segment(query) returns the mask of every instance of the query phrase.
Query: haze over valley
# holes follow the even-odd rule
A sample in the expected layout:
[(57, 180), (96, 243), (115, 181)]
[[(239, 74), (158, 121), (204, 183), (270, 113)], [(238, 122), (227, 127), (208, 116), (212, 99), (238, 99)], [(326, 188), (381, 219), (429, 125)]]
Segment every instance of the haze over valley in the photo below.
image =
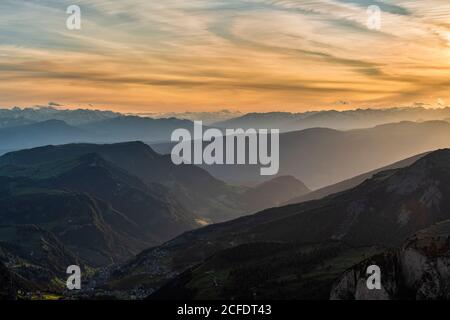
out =
[[(0, 174), (2, 193), (0, 200), (0, 258), (3, 276), (9, 279), (11, 286), (1, 288), (6, 296), (20, 287), (25, 292), (41, 291), (72, 295), (57, 284), (65, 278), (65, 264), (76, 264), (95, 271), (84, 283), (96, 296), (109, 295), (126, 299), (136, 294), (141, 298), (247, 298), (255, 293), (261, 298), (275, 298), (270, 293), (275, 288), (288, 298), (338, 298), (359, 294), (354, 287), (343, 287), (335, 282), (348, 269), (372, 255), (384, 255), (386, 248), (397, 248), (413, 234), (438, 222), (450, 219), (446, 214), (447, 171), (450, 125), (446, 120), (448, 109), (396, 109), (314, 113), (310, 116), (278, 113), (244, 115), (208, 126), (216, 128), (284, 127), (280, 139), (280, 170), (278, 176), (262, 178), (257, 167), (251, 165), (203, 166), (172, 164), (170, 134), (176, 128), (193, 129), (193, 121), (185, 119), (140, 117), (100, 111), (47, 108), (1, 110), (0, 140), (6, 149), (0, 159)], [(309, 279), (316, 284), (309, 289), (305, 278), (296, 278), (281, 290), (277, 279), (296, 272), (287, 265), (297, 266), (305, 275), (330, 265), (322, 277)], [(216, 265), (229, 276), (214, 278), (221, 290), (195, 285), (206, 280), (204, 275), (217, 273)], [(247, 278), (243, 290), (236, 287), (244, 274), (264, 271), (271, 276)], [(331, 126), (308, 128), (312, 116)], [(388, 292), (391, 299), (402, 293)], [(93, 297), (84, 290), (78, 295)]]
[[(450, 300), (450, 4), (448, 0), (283, 0), (174, 0), (154, 1), (132, 0), (0, 0), (0, 300), (143, 300), (170, 319), (171, 306), (181, 307), (182, 318), (205, 307), (191, 308), (200, 300), (219, 300), (239, 308), (252, 300), (274, 303), (273, 314), (292, 305), (295, 312), (299, 311), (297, 300)], [(291, 300), (277, 311), (274, 301)], [(131, 310), (112, 303), (129, 316)]]

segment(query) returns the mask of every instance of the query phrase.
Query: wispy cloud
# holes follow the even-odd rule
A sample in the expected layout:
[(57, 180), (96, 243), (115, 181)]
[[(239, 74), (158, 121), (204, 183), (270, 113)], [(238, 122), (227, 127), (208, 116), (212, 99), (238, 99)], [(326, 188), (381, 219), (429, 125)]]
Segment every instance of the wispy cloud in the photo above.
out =
[[(447, 0), (408, 1), (330, 0), (317, 1), (289, 0), (170, 0), (160, 1), (138, 0), (118, 1), (108, 0), (1, 0), (0, 5), (0, 106), (39, 104), (49, 101), (61, 101), (66, 104), (92, 104), (124, 111), (148, 112), (183, 111), (190, 108), (194, 110), (210, 110), (231, 106), (247, 111), (277, 109), (296, 110), (327, 107), (342, 99), (353, 102), (341, 107), (395, 105), (419, 101), (430, 103), (439, 99), (449, 100), (450, 40), (450, 5)], [(66, 7), (77, 3), (82, 9), (82, 30), (70, 31), (65, 28)], [(376, 30), (367, 29), (367, 6), (376, 4), (382, 9), (382, 29)]]

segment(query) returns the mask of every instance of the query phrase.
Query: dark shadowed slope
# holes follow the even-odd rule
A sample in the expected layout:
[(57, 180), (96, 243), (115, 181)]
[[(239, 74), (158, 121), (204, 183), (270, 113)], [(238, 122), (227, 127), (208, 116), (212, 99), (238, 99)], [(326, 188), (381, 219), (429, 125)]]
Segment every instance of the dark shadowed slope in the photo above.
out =
[(304, 300), (327, 299), (334, 280), (356, 262), (363, 260), (369, 255), (379, 253), (382, 249), (375, 247), (352, 247), (341, 242), (335, 241), (318, 244), (306, 244), (302, 245), (271, 242), (248, 243), (220, 251), (207, 259), (202, 263), (189, 269), (152, 294), (148, 299), (157, 300), (189, 299), (202, 300), (212, 299), (229, 300), (278, 300), (283, 299), (290, 300), (295, 299)]
[(74, 144), (58, 146), (47, 146), (10, 153), (0, 157), (0, 165), (6, 166), (9, 173), (19, 170), (13, 167), (18, 166), (24, 166), (28, 169), (23, 175), (33, 174), (35, 165), (48, 167), (47, 175), (55, 175), (61, 166), (48, 165), (58, 161), (65, 161), (91, 153), (99, 154), (103, 159), (133, 175), (146, 184), (158, 183), (166, 186), (171, 196), (179, 201), (183, 206), (196, 214), (202, 223), (219, 222), (235, 218), (247, 213), (253, 213), (264, 208), (275, 206), (296, 194), (301, 194), (308, 191), (304, 185), (299, 180), (283, 178), (275, 180), (259, 187), (261, 191), (265, 190), (266, 196), (264, 201), (255, 198), (251, 189), (230, 186), (215, 178), (205, 170), (193, 165), (174, 165), (169, 155), (160, 155), (155, 152), (146, 144), (139, 142), (130, 142), (109, 145), (81, 144)]
[[(151, 295), (150, 299), (277, 299), (325, 300), (329, 298), (343, 300), (384, 300), (395, 299), (417, 300), (431, 299), (448, 300), (450, 289), (450, 220), (446, 220), (420, 231), (410, 237), (397, 249), (383, 249), (379, 247), (353, 247), (338, 241), (315, 244), (251, 243), (220, 251), (196, 266), (191, 268), (175, 278)], [(367, 290), (367, 268), (374, 265), (379, 266), (381, 271), (381, 290)]]
[(146, 183), (124, 169), (105, 159), (115, 153), (124, 154), (134, 148), (132, 143), (105, 147), (105, 157), (102, 156), (101, 148), (87, 144), (85, 149), (79, 146), (49, 147), (8, 154), (0, 159), (1, 192), (0, 201), (0, 223), (6, 225), (37, 225), (54, 234), (69, 248), (92, 265), (103, 265), (116, 261), (120, 261), (146, 247), (160, 243), (184, 231), (197, 227), (198, 216), (180, 205), (178, 201), (171, 197), (169, 191), (161, 185)]
[[(78, 265), (85, 268), (85, 264), (79, 257), (66, 247), (62, 243), (54, 234), (43, 229), (35, 225), (0, 225), (0, 261), (8, 267), (10, 272), (27, 281), (27, 283), (32, 283), (34, 288), (41, 291), (54, 292), (62, 290), (65, 284), (64, 280), (67, 276), (66, 271), (67, 267), (71, 265)], [(0, 289), (6, 284), (0, 282)]]
[[(0, 258), (10, 270), (33, 282), (40, 290), (57, 291), (63, 288), (62, 280), (68, 265), (74, 264), (99, 267), (122, 261), (149, 247), (158, 245), (188, 230), (196, 229), (210, 219), (226, 219), (229, 211), (235, 216), (253, 209), (257, 210), (262, 204), (273, 205), (283, 200), (285, 196), (308, 191), (301, 182), (289, 177), (278, 178), (256, 189), (266, 193), (265, 202), (258, 201), (250, 192), (230, 187), (213, 177), (204, 170), (194, 166), (174, 166), (168, 157), (159, 155), (140, 141), (108, 145), (78, 144), (42, 147), (10, 153), (0, 157)], [(238, 209), (228, 207), (229, 202)]]
[(212, 255), (222, 250), (244, 244), (271, 242), (293, 244), (322, 243), (328, 241), (341, 241), (353, 247), (380, 245), (385, 246), (397, 246), (416, 231), (436, 223), (450, 218), (450, 150), (440, 150), (427, 155), (408, 167), (381, 172), (353, 189), (315, 201), (271, 209), (249, 216), (221, 224), (213, 225), (187, 233), (161, 246), (145, 251), (128, 263), (114, 271), (110, 284), (126, 286), (127, 280), (139, 273), (144, 285), (150, 288), (158, 287), (163, 279), (167, 279), (203, 261)]
[[(236, 217), (244, 213), (234, 199), (239, 196), (233, 188), (218, 180), (202, 169), (192, 165), (185, 165), (177, 166), (173, 164), (169, 156), (162, 156), (154, 152), (149, 146), (139, 142), (131, 142), (107, 145), (81, 144), (76, 144), (57, 146), (49, 146), (9, 153), (0, 158), (0, 165), (7, 165), (12, 166), (19, 165), (32, 166), (39, 163), (44, 164), (49, 161), (64, 160), (95, 152), (104, 159), (139, 179), (146, 184), (158, 183), (166, 186), (170, 194), (178, 199), (186, 208), (209, 221), (221, 221)], [(49, 174), (53, 174), (53, 169), (49, 167)]]
[(17, 295), (18, 291), (23, 291), (21, 292), (36, 290), (38, 286), (35, 286), (11, 271), (0, 261), (0, 300), (15, 300), (19, 297)]
[[(420, 231), (410, 238), (398, 249), (386, 251), (363, 261), (349, 269), (335, 281), (330, 294), (330, 299), (361, 300), (411, 299), (426, 300), (450, 300), (450, 220), (446, 220)], [(378, 265), (382, 271), (381, 284), (381, 290), (368, 290), (365, 284), (367, 280), (367, 268), (371, 265)]]

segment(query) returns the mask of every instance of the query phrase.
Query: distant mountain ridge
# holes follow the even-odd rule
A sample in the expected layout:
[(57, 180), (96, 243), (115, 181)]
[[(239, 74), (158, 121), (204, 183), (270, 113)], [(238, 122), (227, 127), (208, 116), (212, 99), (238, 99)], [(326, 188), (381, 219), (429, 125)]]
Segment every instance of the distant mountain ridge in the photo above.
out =
[(184, 128), (189, 130), (193, 130), (193, 123), (187, 120), (169, 119), (155, 119), (126, 116), (120, 116), (118, 117), (105, 119), (75, 126), (67, 123), (61, 120), (52, 119), (38, 122), (30, 122), (26, 121), (0, 129), (0, 142), (2, 146), (2, 150), (19, 150), (27, 148), (33, 148), (52, 144), (53, 145), (76, 143), (114, 143), (136, 141), (136, 140), (152, 142), (165, 141), (169, 141), (173, 130), (180, 128)]
[[(363, 279), (359, 263), (370, 261), (372, 256), (391, 268), (405, 268), (405, 263), (391, 260), (392, 252), (400, 257), (406, 239), (428, 232), (419, 245), (427, 248), (419, 254), (427, 266), (436, 262), (433, 248), (446, 249), (446, 243), (430, 226), (450, 218), (450, 150), (429, 151), (449, 147), (450, 124), (446, 121), (402, 122), (384, 124), (369, 128), (343, 131), (327, 128), (313, 128), (283, 133), (280, 137), (280, 175), (262, 179), (256, 166), (175, 166), (168, 155), (161, 155), (140, 140), (157, 143), (166, 139), (174, 128), (193, 126), (191, 121), (175, 119), (148, 119), (137, 117), (100, 115), (80, 124), (69, 124), (59, 119), (35, 121), (24, 118), (0, 118), (0, 141), (5, 149), (32, 148), (8, 153), (0, 157), (0, 279), (7, 279), (11, 285), (7, 287), (0, 285), (0, 296), (14, 299), (19, 288), (29, 291), (58, 291), (62, 290), (66, 264), (78, 264), (88, 269), (99, 268), (100, 276), (92, 279), (97, 292), (127, 297), (131, 294), (151, 298), (222, 299), (320, 298), (329, 297), (331, 287), (349, 270)], [(447, 288), (447, 282), (440, 282), (439, 270), (431, 268), (431, 282), (426, 272), (411, 285), (392, 278), (389, 285), (404, 285), (415, 293), (409, 297), (444, 297), (442, 288)], [(339, 286), (338, 291), (353, 298), (361, 296), (354, 287)], [(266, 114), (268, 122), (275, 117), (283, 124), (286, 114)], [(351, 124), (361, 114), (356, 110), (345, 115)], [(444, 116), (447, 109), (431, 110), (429, 116)], [(402, 290), (389, 292), (389, 298), (403, 297)], [(334, 116), (332, 112), (317, 115), (318, 120)], [(314, 119), (315, 113), (305, 113), (304, 117)]]
[[(79, 125), (90, 122), (103, 120), (120, 116), (122, 114), (116, 112), (85, 109), (63, 109), (63, 107), (57, 107), (50, 105), (46, 106), (42, 106), (29, 108), (22, 108), (16, 107), (9, 109), (0, 109), (0, 128), (9, 127), (13, 124), (29, 124), (35, 122), (41, 122), (51, 120), (58, 120), (63, 121), (70, 125)], [(9, 121), (5, 123), (2, 119), (9, 119)]]
[[(419, 154), (433, 150), (450, 147), (450, 123), (443, 121), (427, 121), (425, 122), (402, 122), (385, 124), (371, 128), (342, 131), (326, 128), (314, 128), (280, 134), (280, 169), (278, 175), (291, 175), (303, 182), (309, 188), (313, 190), (319, 189), (371, 171)], [(260, 175), (258, 165), (243, 165), (237, 166), (217, 165), (203, 166), (203, 168), (219, 179), (234, 184), (254, 184), (263, 182), (267, 178)]]
[(170, 141), (171, 135), (174, 130), (181, 128), (187, 129), (192, 132), (193, 128), (193, 122), (189, 120), (182, 120), (175, 118), (156, 119), (134, 116), (120, 116), (95, 122), (91, 122), (81, 126), (80, 128), (95, 135), (97, 142), (110, 143), (125, 141), (133, 141), (138, 140), (148, 142)]
[[(144, 113), (139, 118), (151, 120), (173, 118), (195, 120), (201, 120), (210, 113), (212, 115), (207, 120), (208, 124), (222, 128), (278, 128), (284, 132), (301, 130), (314, 127), (326, 127), (334, 129), (343, 130), (366, 128), (386, 123), (404, 121), (418, 121), (441, 120), (450, 118), (450, 108), (426, 108), (422, 106), (411, 106), (407, 107), (398, 107), (379, 109), (360, 109), (339, 111), (339, 110), (308, 111), (299, 113), (283, 112), (252, 113), (242, 114), (225, 110), (209, 113), (207, 112), (199, 113), (199, 118), (195, 118), (196, 113), (191, 112), (181, 113), (162, 113), (164, 114)], [(68, 107), (51, 103), (46, 106), (39, 106), (28, 108), (21, 108), (17, 107), (6, 109), (0, 109), (0, 128), (8, 127), (17, 124), (29, 124), (33, 122), (40, 122), (50, 120), (61, 120), (70, 125), (78, 126), (110, 119), (119, 118), (136, 117), (140, 115), (126, 114), (110, 111), (86, 109), (64, 109)], [(218, 115), (223, 115), (228, 120), (213, 123), (211, 120)]]
[(293, 195), (298, 196), (306, 196), (311, 193), (311, 190), (302, 182), (291, 176), (279, 176), (275, 178), (247, 190), (243, 195), (244, 200), (249, 203), (253, 203), (252, 207), (257, 211), (280, 205), (288, 199), (290, 200)]
[[(107, 111), (81, 109), (67, 110), (49, 105), (45, 107), (0, 109), (0, 141), (4, 144), (0, 150), (17, 150), (53, 144), (61, 144), (81, 142), (98, 143), (114, 143), (138, 140), (154, 144), (169, 142), (171, 134), (175, 129), (182, 128), (192, 131), (194, 118), (189, 120), (173, 118), (153, 118), (128, 115)], [(330, 110), (299, 113), (274, 112), (264, 113), (251, 113), (219, 123), (209, 125), (220, 128), (244, 128), (267, 129), (272, 128), (279, 129), (283, 132), (288, 132), (320, 127), (341, 130), (347, 130), (361, 128), (368, 128), (383, 124), (404, 121), (417, 121), (444, 120), (450, 118), (450, 108), (434, 109), (428, 109), (421, 107), (412, 107), (408, 108), (372, 109), (362, 109), (343, 111)], [(64, 121), (68, 127), (62, 128), (62, 122), (58, 129), (52, 120)], [(34, 129), (33, 124), (39, 126)], [(81, 131), (75, 132), (76, 128)]]
[(279, 112), (257, 113), (249, 113), (242, 116), (216, 123), (213, 125), (222, 128), (270, 128), (279, 129), (283, 132), (296, 131), (311, 128), (320, 127), (341, 130), (347, 130), (373, 127), (381, 124), (404, 121), (418, 121), (443, 120), (450, 117), (450, 107), (442, 108), (425, 108), (421, 106), (411, 106), (411, 107), (376, 109), (362, 109), (338, 111), (336, 110), (311, 111), (300, 113)]
[(173, 130), (180, 128), (192, 130), (193, 126), (192, 122), (188, 120), (182, 120), (174, 118), (156, 119), (146, 117), (128, 116), (119, 113), (108, 111), (77, 109), (71, 110), (49, 106), (45, 107), (0, 109), (0, 141), (1, 147), (0, 152), (5, 152), (43, 146), (53, 144), (53, 145), (73, 143), (113, 143), (134, 141), (138, 140), (152, 142), (169, 141)]
[(17, 149), (32, 148), (38, 146), (52, 144), (60, 144), (78, 142), (91, 139), (91, 135), (87, 132), (74, 126), (71, 126), (60, 120), (46, 120), (46, 121), (11, 127), (0, 129), (0, 143), (3, 149)]
[(380, 172), (392, 169), (397, 169), (405, 167), (411, 165), (419, 159), (428, 154), (429, 153), (423, 153), (401, 161), (395, 163), (382, 168), (374, 170), (370, 172), (348, 179), (333, 185), (329, 186), (295, 197), (284, 203), (284, 205), (299, 203), (313, 200), (317, 200), (325, 197), (329, 195), (338, 193), (355, 187), (362, 183), (366, 180), (372, 177), (376, 174)]

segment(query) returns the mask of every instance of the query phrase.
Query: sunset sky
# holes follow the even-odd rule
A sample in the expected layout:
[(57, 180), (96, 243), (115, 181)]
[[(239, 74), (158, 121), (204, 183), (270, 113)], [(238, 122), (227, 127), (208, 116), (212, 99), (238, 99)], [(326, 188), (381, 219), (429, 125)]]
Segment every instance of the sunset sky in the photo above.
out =
[[(292, 0), (71, 0), (0, 0), (0, 107), (43, 105), (51, 101), (74, 107), (92, 107), (127, 112), (157, 112), (212, 111), (222, 109), (249, 111), (294, 111), (401, 106), (424, 103), (434, 106), (450, 105), (450, 0), (403, 1), (335, 0), (314, 1)], [(82, 9), (82, 30), (66, 29), (66, 8), (74, 3)], [(377, 4), (382, 10), (381, 31), (371, 30), (367, 27), (367, 6)]]

